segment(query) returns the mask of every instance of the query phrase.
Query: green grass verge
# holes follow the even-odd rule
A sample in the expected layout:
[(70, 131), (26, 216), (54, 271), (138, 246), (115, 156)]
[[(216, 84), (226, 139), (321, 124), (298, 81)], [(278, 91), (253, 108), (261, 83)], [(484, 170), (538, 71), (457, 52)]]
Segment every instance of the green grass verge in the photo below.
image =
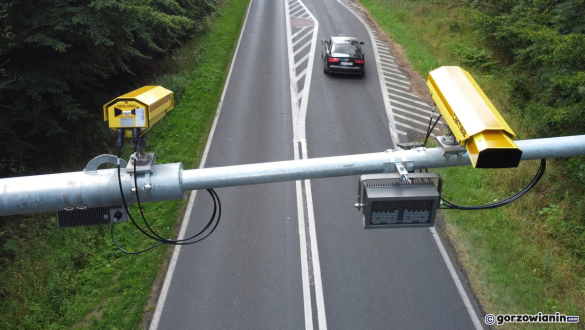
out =
[[(558, 313), (585, 316), (585, 262), (584, 255), (585, 237), (575, 234), (575, 228), (582, 228), (585, 209), (583, 185), (567, 178), (561, 160), (549, 160), (546, 174), (534, 190), (519, 200), (503, 208), (483, 211), (445, 211), (446, 231), (455, 245), (461, 264), (466, 268), (473, 288), (487, 312), (492, 314), (517, 313)], [(498, 49), (490, 49), (476, 32), (474, 21), (481, 13), (459, 1), (359, 0), (371, 16), (390, 37), (400, 45), (415, 69), (426, 79), (429, 71), (444, 65), (459, 65), (470, 72), (516, 132), (520, 139), (530, 138), (530, 128), (519, 127), (520, 118), (507, 110), (507, 101), (515, 96), (507, 94), (506, 84), (512, 73), (502, 64), (498, 64)], [(536, 172), (539, 162), (522, 163), (518, 169), (496, 170), (484, 170), (470, 168), (451, 168), (438, 170), (444, 180), (444, 197), (460, 205), (482, 205), (510, 196), (527, 184)], [(546, 325), (546, 328), (585, 328), (584, 323), (577, 325)], [(533, 326), (514, 324), (504, 328), (524, 328)]]
[[(155, 307), (148, 304), (154, 282), (164, 271), (165, 260), (172, 248), (163, 247), (138, 255), (126, 255), (116, 249), (110, 240), (109, 227), (78, 228), (58, 230), (55, 217), (46, 213), (23, 217), (4, 218), (5, 222), (0, 228), (0, 329), (141, 329), (144, 313)], [(208, 20), (208, 33), (198, 37), (159, 65), (158, 72), (165, 72), (144, 84), (160, 84), (175, 92), (176, 106), (153, 130), (149, 138), (148, 151), (157, 152), (157, 163), (182, 162), (186, 168), (194, 168), (200, 161), (240, 32), (249, 0), (223, 1), (217, 14)], [(146, 217), (163, 236), (173, 237), (185, 201), (145, 204)], [(122, 246), (133, 252), (153, 244), (128, 224), (118, 224), (116, 236)]]

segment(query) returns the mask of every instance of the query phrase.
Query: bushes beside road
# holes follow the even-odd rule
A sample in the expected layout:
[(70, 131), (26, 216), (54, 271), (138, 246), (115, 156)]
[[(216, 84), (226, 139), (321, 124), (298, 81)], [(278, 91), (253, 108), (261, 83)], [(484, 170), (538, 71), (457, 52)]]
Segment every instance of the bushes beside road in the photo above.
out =
[[(157, 300), (151, 297), (165, 274), (165, 259), (173, 249), (161, 247), (139, 255), (125, 255), (113, 246), (108, 227), (95, 227), (58, 229), (54, 212), (13, 217), (2, 217), (0, 223), (0, 329), (128, 329), (147, 328)], [(148, 69), (150, 76), (140, 76), (140, 84), (162, 85), (175, 92), (175, 109), (154, 127), (148, 138), (148, 151), (157, 152), (157, 163), (182, 162), (186, 168), (196, 167), (200, 160), (215, 113), (244, 18), (249, 0), (223, 0), (214, 14), (204, 19), (206, 28), (190, 42), (182, 42), (182, 46)], [(165, 237), (176, 235), (183, 201), (144, 204), (145, 215), (153, 229)], [(128, 222), (116, 226), (116, 239), (126, 249), (134, 251), (150, 246), (153, 242), (141, 234)], [(101, 116), (101, 104), (129, 90), (118, 85), (119, 90), (99, 102), (97, 112)], [(77, 172), (95, 155), (89, 152), (85, 158), (81, 157), (73, 167)], [(109, 136), (99, 144), (102, 150), (115, 144), (115, 136)], [(100, 117), (90, 125), (106, 127)], [(123, 157), (127, 159), (130, 152), (125, 152)]]
[(207, 16), (217, 8), (217, 0), (133, 0), (129, 1), (99, 0), (71, 1), (9, 0), (0, 3), (0, 137), (0, 177), (26, 173), (44, 173), (59, 170), (72, 165), (82, 156), (93, 155), (104, 148), (103, 140), (107, 138), (107, 129), (99, 122), (103, 117), (101, 105), (139, 85), (139, 80), (149, 75), (161, 58), (207, 27)]
[[(547, 0), (539, 1), (517, 0), (433, 0), (359, 0), (375, 20), (394, 41), (400, 44), (413, 67), (425, 78), (431, 70), (444, 65), (458, 65), (468, 70), (509, 123), (520, 139), (579, 134), (585, 134), (585, 55), (584, 22), (585, 2), (581, 0)], [(544, 177), (532, 192), (506, 207), (487, 211), (445, 211), (446, 231), (455, 247), (459, 260), (466, 270), (472, 288), (488, 313), (515, 313), (558, 312), (568, 315), (585, 315), (585, 190), (585, 157), (574, 157), (569, 159), (550, 159)], [(444, 180), (444, 194), (447, 199), (460, 205), (478, 205), (500, 200), (517, 192), (531, 180), (538, 166), (538, 162), (523, 162), (519, 169), (487, 170), (468, 168), (452, 168), (439, 170)]]

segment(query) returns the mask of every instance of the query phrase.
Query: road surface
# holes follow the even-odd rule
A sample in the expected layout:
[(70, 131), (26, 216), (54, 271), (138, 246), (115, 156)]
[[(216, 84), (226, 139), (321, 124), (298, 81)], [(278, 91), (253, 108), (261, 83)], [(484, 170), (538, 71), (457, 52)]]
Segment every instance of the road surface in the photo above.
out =
[[(355, 208), (358, 177), (346, 177), (217, 189), (223, 206), (221, 223), (215, 232), (201, 243), (176, 249), (150, 329), (476, 329), (486, 327), (466, 284), (434, 229), (363, 230), (359, 212)], [(332, 0), (252, 0), (227, 84), (219, 115), (214, 125), (203, 166), (209, 167), (376, 152), (392, 148), (399, 141), (420, 140), (420, 133), (426, 129), (431, 109), (424, 101), (411, 93), (408, 80), (396, 66), (391, 50), (367, 24), (360, 10), (353, 2)], [(335, 35), (353, 36), (365, 42), (367, 74), (363, 77), (324, 74), (321, 61), (321, 40)], [(206, 193), (197, 193), (188, 212), (187, 233), (194, 232), (211, 214), (211, 200)]]

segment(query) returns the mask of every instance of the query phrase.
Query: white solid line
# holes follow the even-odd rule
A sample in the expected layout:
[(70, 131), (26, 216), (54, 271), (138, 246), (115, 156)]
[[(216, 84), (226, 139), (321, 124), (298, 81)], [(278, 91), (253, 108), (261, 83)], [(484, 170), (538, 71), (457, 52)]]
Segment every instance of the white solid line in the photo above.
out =
[(293, 35), (292, 34), (291, 40), (293, 39), (299, 34), (306, 29), (310, 27), (311, 26), (305, 26), (303, 27)]
[[(430, 230), (433, 235), (441, 253), (456, 285), (460, 295), (463, 300), (467, 310), (474, 324), (476, 329), (482, 329), (481, 324), (477, 315), (475, 311), (471, 305), (470, 301), (457, 275), (454, 270), (452, 263), (451, 263), (445, 250), (437, 235), (438, 235), (434, 228), (435, 227), (430, 227)], [(350, 9), (340, 0), (337, 1), (342, 4), (359, 19), (366, 28), (372, 39), (373, 39), (373, 34), (371, 30), (367, 24), (356, 14)], [(374, 42), (374, 52), (376, 56), (377, 63), (379, 64), (379, 57), (377, 53), (377, 48)], [(391, 120), (392, 111), (390, 107), (390, 112), (387, 111), (388, 116), (390, 121)], [(384, 83), (381, 77), (380, 81), (380, 85), (384, 88)], [(381, 75), (383, 74), (380, 72), (378, 73)], [(386, 95), (384, 92), (381, 94)], [(420, 130), (414, 129), (418, 131)]]
[[(313, 320), (308, 261), (308, 256), (305, 227), (304, 208), (302, 197), (302, 188), (301, 181), (296, 181), (297, 205), (300, 247), (300, 253), (302, 277), (304, 317), (305, 325), (305, 330), (313, 330)], [(294, 80), (295, 75), (295, 67), (292, 43), (292, 38), (289, 9), (285, 1), (287, 40), (287, 44), (290, 86), (291, 107), (293, 130), (294, 159), (299, 160), (299, 150), (297, 141), (299, 117), (299, 109), (297, 84)]]
[[(311, 183), (310, 180), (305, 180), (305, 189), (309, 226), (311, 245), (313, 268), (313, 273), (315, 281), (315, 290), (317, 309), (319, 330), (325, 330), (327, 329), (322, 281), (320, 266), (320, 260), (318, 248), (313, 204)], [(301, 142), (303, 150), (303, 158), (308, 159), (306, 140), (302, 140)]]
[(462, 298), (468, 313), (471, 318), (475, 328), (479, 330), (483, 329), (474, 308), (473, 308), (466, 292), (461, 282), (445, 249), (437, 231), (436, 231), (434, 227), (430, 227), (430, 231), (433, 236), (436, 243), (447, 266), (452, 278), (455, 283), (460, 295)]
[(310, 35), (312, 31), (308, 31), (307, 33), (300, 37), (299, 38), (298, 40), (294, 42), (292, 46), (293, 46), (293, 48), (300, 42), (304, 39), (309, 35)]
[[(245, 19), (243, 23), (242, 28), (226, 80), (220, 99), (215, 116), (201, 160), (199, 168), (204, 168), (205, 163), (208, 155), (212, 139), (215, 131), (222, 106), (230, 80), (233, 69), (249, 15), (252, 4), (254, 0), (250, 0), (247, 10)], [(176, 245), (171, 258), (169, 265), (153, 317), (150, 325), (149, 330), (157, 330), (173, 276), (181, 249), (181, 245)], [(179, 240), (184, 238), (186, 230), (188, 226), (194, 203), (197, 191), (196, 190), (191, 192), (191, 193), (178, 237)]]
[[(310, 180), (305, 180), (305, 194), (306, 198), (310, 240), (311, 256), (316, 301), (318, 324), (319, 330), (326, 330), (327, 326), (323, 290), (317, 241)], [(295, 132), (296, 132), (294, 142), (301, 141), (302, 157), (308, 159), (306, 143), (306, 129), (305, 125), (307, 108), (311, 82), (312, 78), (313, 64), (315, 55), (319, 23), (304, 4), (301, 2), (306, 11), (306, 15), (314, 21), (313, 37), (310, 50), (308, 55), (308, 61), (303, 91), (299, 91), (299, 98), (301, 102), (299, 106)], [(302, 194), (302, 191), (297, 190), (297, 194)], [(312, 326), (312, 319), (308, 320), (306, 318), (306, 322), (310, 321)]]
[[(305, 330), (313, 330), (312, 306), (310, 290), (310, 284), (308, 262), (308, 257), (305, 226), (304, 207), (302, 196), (302, 186), (301, 181), (296, 181), (297, 203), (298, 222), (299, 230), (302, 276), (303, 288), (305, 323)], [(295, 160), (299, 159), (298, 142), (293, 142), (294, 146)]]

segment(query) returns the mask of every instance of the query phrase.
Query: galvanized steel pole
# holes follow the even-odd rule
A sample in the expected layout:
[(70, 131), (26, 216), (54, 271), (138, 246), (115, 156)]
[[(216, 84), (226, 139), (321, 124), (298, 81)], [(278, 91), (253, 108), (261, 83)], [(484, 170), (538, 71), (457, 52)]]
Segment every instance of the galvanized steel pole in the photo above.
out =
[[(149, 202), (181, 199), (185, 191), (201, 189), (322, 178), (389, 172), (396, 172), (394, 162), (401, 162), (409, 170), (425, 169), (469, 165), (471, 164), (467, 154), (445, 155), (442, 148), (420, 148), (411, 150), (398, 150), (367, 154), (254, 164), (190, 170), (183, 170), (180, 163), (175, 164), (153, 165), (151, 175), (138, 174), (140, 201)], [(117, 173), (116, 169), (0, 179), (0, 216), (61, 210), (66, 209), (117, 205), (121, 203)], [(575, 136), (517, 141), (517, 145), (523, 150), (522, 160), (527, 160), (585, 155), (585, 135)], [(135, 196), (130, 190), (134, 185), (132, 176), (122, 170), (121, 176), (124, 194), (129, 203), (135, 203)], [(145, 190), (145, 186), (153, 187)]]
[[(345, 156), (319, 158), (295, 161), (287, 161), (200, 169), (183, 171), (182, 177), (184, 190), (192, 190), (285, 181), (369, 174), (395, 171), (394, 162), (401, 162), (407, 166), (407, 170), (413, 170), (472, 165), (467, 153), (456, 155), (444, 155), (443, 148), (421, 148), (412, 150), (403, 150)], [(585, 155), (585, 135), (577, 136), (515, 141), (522, 151), (522, 160), (528, 160)]]

